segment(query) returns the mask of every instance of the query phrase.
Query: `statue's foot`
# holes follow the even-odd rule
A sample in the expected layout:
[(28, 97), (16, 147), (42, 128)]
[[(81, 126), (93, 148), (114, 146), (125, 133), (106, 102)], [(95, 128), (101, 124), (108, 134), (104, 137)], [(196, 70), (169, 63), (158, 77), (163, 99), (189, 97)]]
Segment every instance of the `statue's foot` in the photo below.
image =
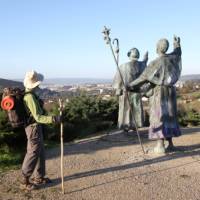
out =
[[(136, 131), (136, 128), (134, 127), (129, 128), (133, 131)], [(139, 127), (138, 126), (138, 128), (139, 128)]]
[(178, 151), (182, 151), (184, 150), (178, 147), (176, 147), (172, 145), (168, 145), (167, 149), (166, 147), (166, 152), (173, 152)]
[(154, 146), (153, 152), (156, 154), (165, 154), (165, 148), (162, 146), (156, 146), (155, 148)]
[(123, 129), (125, 133), (128, 133), (129, 132), (129, 128), (128, 127)]

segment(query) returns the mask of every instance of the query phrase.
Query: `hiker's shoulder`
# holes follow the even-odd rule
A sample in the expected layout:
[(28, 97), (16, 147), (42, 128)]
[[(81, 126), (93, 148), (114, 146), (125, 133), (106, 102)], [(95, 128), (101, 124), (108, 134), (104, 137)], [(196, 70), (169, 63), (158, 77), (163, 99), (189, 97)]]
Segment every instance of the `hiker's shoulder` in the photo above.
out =
[(25, 92), (24, 95), (24, 100), (35, 99), (35, 94), (32, 92)]

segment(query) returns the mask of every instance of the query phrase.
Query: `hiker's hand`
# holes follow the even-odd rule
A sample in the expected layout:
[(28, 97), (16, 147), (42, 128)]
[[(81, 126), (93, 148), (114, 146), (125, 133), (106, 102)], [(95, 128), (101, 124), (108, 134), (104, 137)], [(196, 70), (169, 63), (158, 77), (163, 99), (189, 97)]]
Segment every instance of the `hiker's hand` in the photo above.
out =
[(61, 120), (61, 116), (53, 116), (53, 122), (55, 123), (59, 123), (63, 120)]

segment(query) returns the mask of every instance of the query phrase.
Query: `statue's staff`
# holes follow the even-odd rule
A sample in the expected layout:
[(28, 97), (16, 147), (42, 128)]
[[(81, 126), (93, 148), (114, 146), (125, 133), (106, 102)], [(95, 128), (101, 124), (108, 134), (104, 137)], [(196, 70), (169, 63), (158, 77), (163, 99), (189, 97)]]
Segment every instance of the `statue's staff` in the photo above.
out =
[(113, 46), (115, 43), (116, 42), (115, 52), (117, 56), (116, 61), (117, 59), (117, 64), (119, 67), (119, 41), (116, 37), (113, 41)]
[[(118, 39), (114, 39), (113, 43), (113, 45), (115, 41), (117, 42), (116, 51), (114, 52), (111, 42), (111, 38), (109, 37), (110, 33), (110, 29), (109, 29), (105, 27), (104, 28), (104, 29), (102, 33), (104, 34), (104, 39), (106, 42), (110, 47), (112, 54), (114, 58), (115, 63), (117, 67), (117, 69), (119, 73), (122, 83), (125, 89), (125, 94), (127, 98), (129, 106), (130, 106), (131, 116), (132, 116), (135, 127), (139, 142), (141, 146), (143, 153), (145, 154), (144, 148), (142, 143), (141, 140), (137, 125), (134, 114), (133, 108), (131, 104), (129, 94), (127, 90), (126, 89), (126, 85), (121, 72), (119, 66), (119, 43)], [(116, 59), (115, 52), (117, 56), (117, 57)]]

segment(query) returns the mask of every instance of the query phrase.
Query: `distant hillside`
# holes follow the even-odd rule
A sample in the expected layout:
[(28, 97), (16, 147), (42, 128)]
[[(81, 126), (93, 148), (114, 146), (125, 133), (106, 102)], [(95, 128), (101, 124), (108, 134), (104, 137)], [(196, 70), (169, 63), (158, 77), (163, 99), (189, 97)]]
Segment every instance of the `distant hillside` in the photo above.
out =
[[(8, 87), (18, 87), (24, 89), (23, 83), (19, 81), (14, 81), (6, 79), (4, 79), (0, 78), (0, 92), (4, 91), (3, 90), (3, 88)], [(41, 89), (39, 93), (39, 94), (41, 97), (42, 98), (57, 97), (59, 96), (59, 93), (54, 91), (52, 91), (48, 89)]]
[(200, 74), (192, 74), (190, 75), (185, 75), (181, 76), (181, 79), (179, 80), (184, 81), (186, 81), (193, 80), (191, 81), (200, 80)]
[(1, 90), (6, 87), (18, 87), (23, 88), (23, 83), (18, 81), (14, 81), (6, 79), (4, 79), (0, 78), (0, 90)]
[[(102, 83), (112, 83), (112, 79), (106, 79), (88, 78), (48, 78), (50, 79), (46, 78), (42, 84), (43, 85), (53, 84), (64, 85), (68, 85), (81, 84), (85, 84)], [(14, 81), (0, 78), (0, 88), (9, 87), (7, 86), (14, 87), (23, 87), (22, 80), (18, 80)], [(200, 80), (200, 74), (192, 74), (190, 75), (185, 75), (181, 76), (180, 80), (183, 81), (194, 80), (192, 81)]]

